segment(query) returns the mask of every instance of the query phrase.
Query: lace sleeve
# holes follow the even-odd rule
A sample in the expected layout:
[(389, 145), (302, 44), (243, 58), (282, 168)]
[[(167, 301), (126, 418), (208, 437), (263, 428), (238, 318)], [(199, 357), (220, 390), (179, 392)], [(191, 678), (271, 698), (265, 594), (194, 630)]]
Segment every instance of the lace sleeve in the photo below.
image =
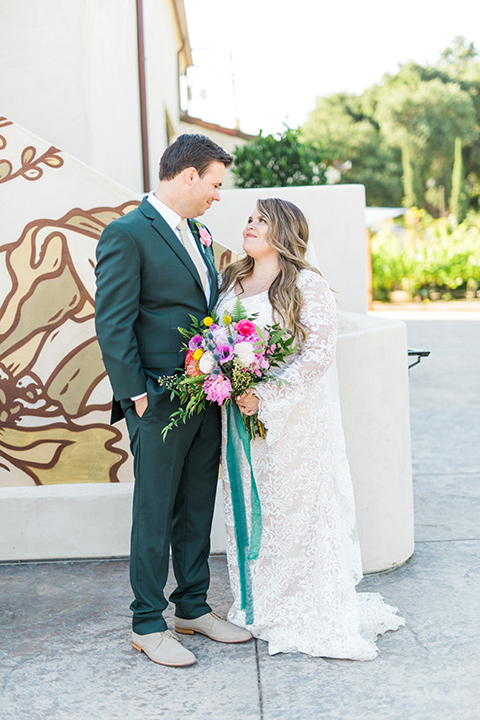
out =
[(296, 355), (267, 382), (258, 384), (255, 389), (255, 394), (259, 399), (259, 417), (264, 423), (268, 430), (266, 441), (270, 444), (280, 439), (284, 426), (296, 404), (302, 401), (308, 391), (310, 385), (325, 374), (335, 358), (337, 327), (337, 314), (335, 300), (324, 278), (310, 271), (304, 271), (300, 274), (298, 286), (303, 293), (304, 303), (301, 314), (301, 320), (309, 330), (307, 338)]

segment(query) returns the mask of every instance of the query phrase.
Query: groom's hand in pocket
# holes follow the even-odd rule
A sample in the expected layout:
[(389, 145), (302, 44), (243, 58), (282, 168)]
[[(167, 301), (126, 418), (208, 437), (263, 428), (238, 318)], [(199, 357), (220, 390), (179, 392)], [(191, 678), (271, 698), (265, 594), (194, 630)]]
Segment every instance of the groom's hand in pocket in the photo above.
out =
[(146, 395), (145, 396), (140, 398), (140, 399), (135, 400), (135, 408), (136, 412), (139, 417), (142, 417), (148, 406), (148, 399)]

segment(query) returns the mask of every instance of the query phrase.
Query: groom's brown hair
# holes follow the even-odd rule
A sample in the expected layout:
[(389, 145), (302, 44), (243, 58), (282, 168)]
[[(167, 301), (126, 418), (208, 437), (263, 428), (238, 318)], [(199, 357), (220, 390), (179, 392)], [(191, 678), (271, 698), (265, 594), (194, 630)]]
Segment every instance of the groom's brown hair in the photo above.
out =
[(212, 162), (221, 162), (226, 167), (230, 166), (234, 158), (208, 137), (198, 134), (181, 134), (174, 143), (167, 148), (160, 159), (159, 172), (159, 181), (171, 180), (188, 167), (194, 167), (201, 178), (203, 176)]

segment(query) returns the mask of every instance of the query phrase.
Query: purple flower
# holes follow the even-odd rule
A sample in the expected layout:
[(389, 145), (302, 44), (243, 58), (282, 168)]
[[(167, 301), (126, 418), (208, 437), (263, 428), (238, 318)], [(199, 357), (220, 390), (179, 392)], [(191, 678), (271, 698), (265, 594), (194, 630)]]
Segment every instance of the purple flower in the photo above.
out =
[(233, 359), (234, 357), (233, 347), (227, 344), (223, 344), (217, 346), (215, 350), (215, 355), (219, 362), (223, 364)]
[(197, 334), (191, 338), (188, 345), (189, 349), (193, 351), (199, 348), (204, 348), (205, 342), (204, 344), (204, 339), (201, 335)]

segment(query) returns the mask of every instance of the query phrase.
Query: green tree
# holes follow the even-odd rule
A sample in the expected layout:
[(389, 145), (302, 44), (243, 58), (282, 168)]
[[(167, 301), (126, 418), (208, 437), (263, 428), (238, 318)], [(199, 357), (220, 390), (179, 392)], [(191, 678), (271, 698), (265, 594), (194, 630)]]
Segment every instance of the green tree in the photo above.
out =
[(257, 139), (235, 149), (233, 171), (235, 178), (235, 186), (241, 188), (254, 188), (326, 184), (325, 171), (333, 159), (332, 154), (327, 152), (320, 142), (301, 142), (299, 130), (286, 127), (284, 131), (278, 136), (260, 134)]
[(412, 151), (410, 138), (408, 133), (405, 129), (402, 140), (402, 161), (403, 171), (404, 205), (408, 207), (416, 206), (421, 208), (422, 202), (421, 187), (419, 181), (417, 168)]
[[(455, 136), (470, 140), (475, 126), (475, 113), (470, 96), (456, 82), (443, 83), (438, 77), (428, 81), (418, 80), (416, 87), (407, 82), (399, 83), (401, 71), (392, 82), (386, 81), (377, 109), (377, 115), (383, 134), (390, 143), (401, 148), (404, 159), (404, 167), (410, 162), (416, 185), (417, 205), (424, 207), (424, 194), (429, 178), (433, 178), (437, 185), (443, 185), (450, 191)], [(404, 193), (406, 201), (411, 191), (411, 187), (404, 186)], [(404, 182), (409, 180), (410, 174), (404, 172)]]
[(460, 137), (455, 138), (455, 156), (452, 177), (452, 190), (450, 204), (450, 208), (458, 223), (462, 223), (466, 216), (468, 205), (468, 197), (465, 186), (464, 167), (462, 153), (462, 141)]
[(380, 132), (379, 126), (374, 117), (374, 110), (377, 100), (375, 87), (358, 97), (340, 92), (328, 98), (319, 98), (314, 109), (301, 130), (302, 137), (310, 143), (321, 139), (324, 145), (336, 154), (340, 164), (350, 160), (352, 168), (342, 171), (341, 183), (359, 183), (365, 185), (368, 205), (400, 206), (402, 199), (402, 170), (400, 149), (389, 146)]
[(475, 46), (459, 36), (441, 55), (437, 64), (424, 66), (411, 62), (400, 67), (397, 73), (384, 75), (381, 85), (373, 85), (359, 96), (340, 94), (318, 99), (315, 108), (302, 128), (302, 137), (313, 142), (321, 140), (326, 147), (336, 151), (339, 163), (349, 159), (353, 167), (342, 175), (342, 182), (360, 182), (366, 185), (367, 202), (371, 205), (398, 205), (415, 197), (418, 204), (438, 216), (444, 187), (447, 197), (451, 195), (452, 172), (456, 136), (462, 139), (465, 183), (471, 206), (480, 208), (480, 62)]
[(480, 126), (480, 67), (479, 56), (473, 43), (469, 43), (463, 37), (459, 36), (453, 39), (452, 47), (448, 48), (442, 53), (434, 71), (446, 81), (456, 82), (470, 95), (475, 109), (476, 121), (476, 132), (470, 142), (464, 143), (462, 151), (466, 186), (469, 196), (469, 205), (479, 211), (480, 207), (480, 134), (478, 130)]

